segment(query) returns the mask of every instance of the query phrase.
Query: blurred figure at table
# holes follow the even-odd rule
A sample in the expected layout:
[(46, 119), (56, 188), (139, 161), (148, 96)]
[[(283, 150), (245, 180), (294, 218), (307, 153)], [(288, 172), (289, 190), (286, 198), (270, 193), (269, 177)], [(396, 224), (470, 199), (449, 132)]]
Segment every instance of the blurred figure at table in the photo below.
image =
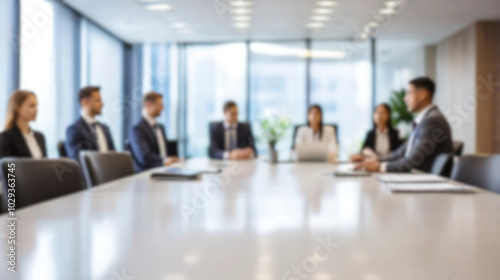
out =
[(79, 156), (81, 150), (105, 152), (110, 151), (114, 151), (115, 149), (109, 127), (102, 123), (97, 121), (96, 117), (101, 114), (102, 108), (104, 105), (101, 97), (100, 88), (89, 86), (81, 89), (78, 96), (81, 108), (81, 117), (77, 119), (74, 123), (67, 128), (65, 146), (69, 157), (80, 163)]
[(334, 127), (330, 125), (323, 125), (323, 118), (322, 109), (320, 105), (315, 104), (310, 106), (308, 110), (307, 121), (307, 126), (303, 126), (298, 129), (296, 134), (295, 143), (295, 148), (302, 143), (322, 143), (327, 144), (328, 148), (327, 152), (328, 154), (328, 161), (333, 161), (338, 155), (338, 146), (336, 133), (337, 133)]
[[(383, 103), (377, 106), (373, 114), (374, 128), (367, 133), (362, 149), (361, 154), (367, 158), (376, 158), (380, 156), (386, 156), (397, 149), (401, 144), (402, 142), (399, 137), (399, 132), (392, 127), (392, 118), (391, 109), (388, 104)], [(356, 158), (354, 156), (350, 158)]]
[(5, 131), (0, 134), (0, 158), (7, 157), (30, 157), (36, 159), (47, 157), (45, 139), (42, 133), (32, 130), (29, 124), (37, 119), (37, 108), (38, 104), (36, 95), (32, 91), (18, 90), (11, 95), (8, 104), (5, 127)]
[(223, 106), (223, 110), (225, 121), (219, 122), (211, 123), (209, 127), (210, 139), (209, 154), (210, 158), (219, 159), (226, 159), (235, 160), (256, 158), (257, 154), (255, 143), (251, 128), (248, 123), (238, 122), (238, 108), (235, 102), (231, 101), (227, 101)]
[(352, 161), (357, 162), (355, 169), (360, 170), (365, 170), (373, 172), (410, 172), (414, 169), (426, 172), (430, 172), (435, 159), (440, 153), (452, 153), (452, 140), (451, 129), (448, 122), (437, 106), (433, 104), (433, 99), (435, 91), (435, 84), (430, 78), (422, 77), (410, 80), (406, 95), (404, 99), (409, 112), (416, 113), (416, 117), (413, 124), (414, 128), (408, 140), (395, 151), (384, 157), (378, 157), (374, 159), (367, 159), (362, 155), (358, 155), (351, 158)]
[(172, 152), (167, 150), (167, 138), (164, 126), (158, 123), (156, 119), (160, 116), (164, 108), (163, 103), (163, 98), (161, 94), (156, 92), (150, 92), (144, 95), (142, 103), (142, 118), (139, 123), (133, 126), (129, 133), (129, 138), (131, 150), (134, 158), (134, 164), (136, 171), (140, 171), (151, 168), (160, 166), (169, 165), (178, 161), (178, 158), (170, 153)]

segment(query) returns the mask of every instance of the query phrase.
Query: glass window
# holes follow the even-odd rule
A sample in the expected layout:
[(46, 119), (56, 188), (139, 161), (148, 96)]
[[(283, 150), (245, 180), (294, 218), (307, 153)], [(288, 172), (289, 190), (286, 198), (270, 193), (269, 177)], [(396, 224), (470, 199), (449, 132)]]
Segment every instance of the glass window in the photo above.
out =
[(178, 126), (177, 122), (178, 116), (178, 60), (178, 49), (176, 44), (144, 44), (143, 49), (143, 95), (149, 91), (155, 91), (161, 93), (163, 96), (164, 110), (158, 120), (165, 125), (168, 140), (173, 140), (177, 138), (177, 132)]
[(15, 69), (14, 62), (15, 57), (18, 53), (17, 46), (19, 39), (14, 36), (14, 32), (15, 28), (14, 24), (17, 19), (16, 10), (16, 0), (2, 0), (0, 3), (0, 61), (3, 63), (0, 63), (0, 104), (2, 104), (0, 107), (0, 131), (2, 131), (5, 119), (7, 103), (8, 97), (17, 85), (14, 85), (14, 81), (17, 69)]
[(346, 52), (349, 42), (314, 41), (311, 47), (311, 104), (318, 104), (322, 106), (324, 123), (338, 124), (338, 132), (340, 152), (340, 157), (345, 157), (350, 154), (359, 152), (366, 133), (371, 127), (372, 103), (372, 72), (370, 60), (370, 47), (367, 42), (363, 48), (357, 48), (357, 52)]
[(124, 80), (124, 47), (123, 43), (99, 27), (83, 18), (82, 23), (82, 87), (90, 85), (101, 87), (101, 93), (104, 104), (103, 111), (100, 120), (110, 127), (114, 143), (117, 150), (121, 150), (123, 146), (123, 139), (125, 139), (123, 132)]
[[(258, 140), (261, 135), (259, 124), (259, 120), (274, 113), (289, 115), (294, 125), (303, 124), (306, 118), (306, 109), (307, 105), (306, 96), (306, 56), (307, 52), (305, 42), (270, 43), (255, 42), (250, 44), (250, 118), (255, 136)], [(290, 128), (285, 138), (280, 141), (276, 147), (278, 151), (287, 152), (290, 150), (292, 142), (292, 132), (293, 128)], [(268, 148), (266, 141), (258, 141), (258, 149), (260, 154), (267, 154)]]
[(54, 63), (55, 65), (54, 36), (54, 7), (52, 3), (48, 1), (30, 0), (23, 0), (21, 3), (21, 18), (24, 19), (21, 26), (21, 35), (22, 41), (20, 49), (21, 53), (20, 60), (20, 87), (23, 89), (34, 91), (38, 98), (38, 112), (37, 121), (32, 125), (34, 129), (43, 132), (45, 136), (48, 154), (51, 157), (57, 156), (57, 126), (55, 125), (57, 120), (57, 106), (55, 101), (57, 97), (55, 89), (55, 81), (56, 77)]
[(187, 47), (186, 56), (187, 66), (186, 70), (187, 96), (187, 102), (186, 106), (187, 114), (187, 155), (190, 157), (204, 157), (208, 156), (209, 134), (208, 128), (209, 122), (216, 121), (221, 121), (223, 118), (223, 104), (228, 100), (234, 100), (239, 106), (239, 120), (246, 121), (246, 93), (247, 85), (246, 81), (247, 75), (247, 51), (245, 43), (231, 43), (229, 44), (197, 45), (192, 45)]

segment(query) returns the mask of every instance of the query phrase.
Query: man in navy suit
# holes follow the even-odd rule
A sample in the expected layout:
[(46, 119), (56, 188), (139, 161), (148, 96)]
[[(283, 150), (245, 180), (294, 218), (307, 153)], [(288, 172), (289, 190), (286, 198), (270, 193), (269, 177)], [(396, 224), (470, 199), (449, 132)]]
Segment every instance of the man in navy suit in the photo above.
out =
[(79, 95), (79, 100), (81, 108), (81, 117), (75, 122), (67, 128), (65, 146), (69, 157), (79, 162), (79, 155), (82, 150), (106, 152), (115, 150), (109, 127), (101, 123), (96, 120), (96, 116), (100, 115), (102, 110), (103, 104), (99, 87), (93, 87), (89, 86), (80, 90)]
[(169, 156), (169, 152), (167, 149), (167, 138), (163, 125), (157, 123), (156, 118), (159, 117), (163, 109), (163, 99), (161, 94), (154, 92), (150, 92), (143, 96), (143, 105), (142, 118), (140, 122), (133, 126), (129, 133), (130, 148), (134, 157), (134, 164), (136, 171), (140, 171), (151, 168), (161, 166), (166, 166), (178, 161), (177, 156)]
[(211, 158), (218, 159), (229, 159), (233, 160), (254, 158), (257, 154), (253, 137), (250, 125), (247, 123), (238, 122), (238, 108), (235, 102), (231, 101), (227, 101), (224, 105), (223, 109), (225, 118), (225, 121), (210, 124), (210, 141), (209, 154)]

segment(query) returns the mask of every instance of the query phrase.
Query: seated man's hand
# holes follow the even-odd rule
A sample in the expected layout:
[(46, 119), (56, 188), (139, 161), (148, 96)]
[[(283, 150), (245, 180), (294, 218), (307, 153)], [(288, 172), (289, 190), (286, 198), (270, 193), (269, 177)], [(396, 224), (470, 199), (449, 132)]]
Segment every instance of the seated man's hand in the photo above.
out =
[(243, 156), (242, 150), (238, 149), (235, 149), (229, 152), (229, 159), (232, 160), (242, 159), (244, 155)]
[(356, 164), (354, 168), (356, 170), (362, 170), (372, 172), (380, 172), (380, 163), (381, 162), (372, 160), (373, 161), (366, 161), (359, 163)]
[(179, 161), (179, 159), (178, 158), (174, 156), (175, 157), (167, 157), (164, 161), (164, 165), (167, 166)]
[(362, 162), (366, 159), (365, 158), (362, 154), (355, 154), (357, 155), (353, 155), (350, 157), (350, 161), (353, 162)]
[(245, 159), (253, 158), (254, 157), (254, 153), (253, 149), (249, 147), (246, 147), (242, 149), (242, 153)]

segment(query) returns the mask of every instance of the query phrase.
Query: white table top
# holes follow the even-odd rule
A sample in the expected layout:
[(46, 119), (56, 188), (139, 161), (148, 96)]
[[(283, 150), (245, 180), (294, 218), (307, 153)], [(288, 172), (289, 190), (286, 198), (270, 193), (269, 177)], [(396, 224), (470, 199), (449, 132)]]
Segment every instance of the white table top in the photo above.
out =
[[(312, 163), (269, 164), (262, 161), (231, 162), (222, 174), (204, 175), (200, 181), (153, 181), (146, 172), (98, 187), (26, 208), (18, 211), (17, 247), (18, 261), (16, 274), (6, 271), (6, 216), (1, 216), (1, 233), (0, 279), (123, 280), (189, 280), (196, 279), (265, 280), (269, 279), (364, 280), (443, 280), (500, 279), (500, 196), (482, 191), (472, 194), (392, 194), (372, 176), (360, 178), (336, 178), (323, 172), (335, 170), (335, 165)], [(221, 163), (204, 160), (191, 160), (187, 166), (207, 166)], [(285, 273), (295, 266), (302, 270), (296, 275)]]

